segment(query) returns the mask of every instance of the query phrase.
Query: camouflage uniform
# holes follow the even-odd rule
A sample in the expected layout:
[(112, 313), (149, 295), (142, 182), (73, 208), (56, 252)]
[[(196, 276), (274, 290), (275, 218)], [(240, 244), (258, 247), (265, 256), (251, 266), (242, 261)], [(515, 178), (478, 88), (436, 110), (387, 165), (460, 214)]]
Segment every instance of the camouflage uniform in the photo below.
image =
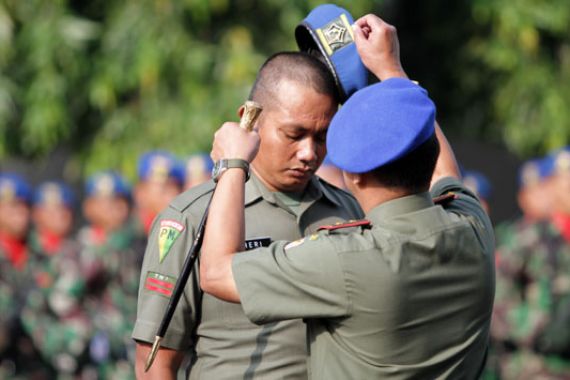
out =
[(130, 337), (136, 314), (136, 300), (138, 289), (139, 267), (137, 263), (137, 253), (130, 248), (135, 237), (131, 228), (127, 226), (123, 229), (107, 235), (88, 225), (79, 231), (78, 240), (81, 246), (80, 253), (80, 260), (83, 276), (86, 281), (86, 296), (85, 305), (91, 319), (93, 334), (89, 349), (89, 355), (93, 364), (98, 366), (99, 375), (103, 378), (124, 379), (134, 378), (132, 366), (129, 362), (134, 360), (134, 345)]
[(497, 286), (493, 325), (493, 334), (498, 352), (501, 377), (505, 379), (559, 379), (568, 378), (570, 371), (570, 246), (553, 223), (547, 221), (532, 223), (519, 222), (513, 226), (500, 229), (499, 234), (501, 241), (497, 254)]
[(33, 286), (26, 300), (21, 317), (25, 332), (31, 337), (36, 348), (40, 353), (43, 359), (59, 374), (58, 378), (64, 378), (80, 372), (85, 362), (85, 357), (91, 333), (90, 321), (83, 308), (83, 299), (85, 288), (85, 283), (81, 276), (77, 254), (78, 250), (77, 244), (70, 240), (65, 240), (61, 242), (55, 252), (48, 253), (41, 242), (39, 234), (34, 231), (30, 237), (30, 248), (32, 253), (28, 268), (30, 282)]
[(0, 173), (0, 317), (0, 378), (16, 378), (20, 376), (27, 377), (35, 374), (36, 366), (34, 360), (34, 352), (32, 343), (25, 335), (22, 330), (19, 318), (22, 306), (22, 302), (25, 298), (28, 288), (25, 276), (25, 270), (28, 263), (29, 254), (25, 239), (27, 234), (29, 221), (29, 205), (31, 198), (31, 190), (25, 180), (16, 174), (6, 173)]
[(6, 257), (4, 252), (0, 248), (0, 378), (8, 378), (15, 373), (15, 364), (13, 356), (13, 348), (10, 344), (11, 340), (11, 332), (15, 323), (18, 310), (18, 301), (15, 294), (11, 275), (13, 271), (11, 264)]

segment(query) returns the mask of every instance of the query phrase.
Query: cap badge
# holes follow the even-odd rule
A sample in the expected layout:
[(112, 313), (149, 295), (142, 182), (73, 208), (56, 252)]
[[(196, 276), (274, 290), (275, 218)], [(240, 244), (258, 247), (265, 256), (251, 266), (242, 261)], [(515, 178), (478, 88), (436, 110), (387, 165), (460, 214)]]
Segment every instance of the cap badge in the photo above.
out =
[(324, 48), (329, 56), (338, 50), (354, 41), (353, 36), (352, 28), (345, 14), (341, 14), (339, 17), (331, 21), (322, 28), (315, 30)]

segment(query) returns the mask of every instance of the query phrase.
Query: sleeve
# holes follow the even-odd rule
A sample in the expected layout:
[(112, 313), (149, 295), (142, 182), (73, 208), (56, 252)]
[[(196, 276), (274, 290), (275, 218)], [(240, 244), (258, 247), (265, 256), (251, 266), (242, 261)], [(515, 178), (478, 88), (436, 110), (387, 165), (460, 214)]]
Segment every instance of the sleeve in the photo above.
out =
[(236, 254), (233, 259), (232, 270), (244, 312), (252, 322), (259, 324), (282, 320), (305, 318), (341, 317), (349, 315), (350, 303), (341, 261), (328, 236), (316, 235), (291, 243), (281, 241), (273, 243), (269, 247)]
[(495, 248), (495, 243), (492, 223), (483, 208), (477, 196), (463, 185), (458, 179), (447, 177), (438, 181), (432, 186), (431, 193), (433, 198), (450, 193), (455, 193), (455, 198), (451, 201), (443, 204), (444, 209), (448, 212), (452, 212), (462, 218), (467, 218), (476, 232), (480, 241), (487, 253), (492, 254)]
[[(135, 340), (152, 343), (163, 317), (173, 290), (188, 252), (193, 242), (195, 230), (190, 220), (196, 218), (188, 217), (172, 208), (168, 208), (156, 217), (150, 232), (142, 266), (139, 290), (136, 321), (132, 336)], [(195, 326), (199, 317), (199, 310), (201, 299), (201, 293), (199, 285), (197, 262), (189, 278), (184, 292), (176, 308), (165, 337), (162, 342), (162, 346), (173, 349), (180, 350), (187, 350), (193, 345)]]

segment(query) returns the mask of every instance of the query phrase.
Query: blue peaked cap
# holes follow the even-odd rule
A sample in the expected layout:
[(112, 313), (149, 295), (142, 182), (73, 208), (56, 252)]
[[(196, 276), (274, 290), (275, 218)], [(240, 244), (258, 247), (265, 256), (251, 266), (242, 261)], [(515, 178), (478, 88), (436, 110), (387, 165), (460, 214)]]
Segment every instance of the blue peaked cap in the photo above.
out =
[(117, 173), (112, 171), (106, 171), (102, 172), (99, 172), (89, 177), (86, 183), (85, 192), (88, 197), (95, 196), (106, 196), (113, 197), (118, 196), (128, 198), (130, 198), (130, 189), (124, 178)]
[(171, 178), (178, 182), (180, 185), (184, 183), (185, 175), (184, 165), (173, 155), (165, 151), (152, 151), (141, 156), (138, 163), (138, 176), (140, 180), (145, 181), (153, 178), (161, 180), (165, 180)]
[(19, 199), (29, 203), (31, 199), (32, 192), (30, 187), (26, 181), (20, 176), (16, 174), (10, 173), (0, 174), (0, 200)]
[(66, 184), (56, 181), (49, 181), (41, 184), (35, 191), (33, 201), (34, 205), (57, 204), (72, 207), (74, 203), (75, 199), (73, 192)]
[(332, 120), (327, 135), (327, 144), (328, 154), (333, 164), (345, 171), (353, 173), (364, 173), (394, 161), (412, 151), (431, 137), (434, 133), (435, 113), (435, 105), (428, 96), (426, 90), (407, 79), (399, 78), (391, 78), (358, 91), (341, 107)]
[(342, 8), (331, 4), (324, 4), (313, 9), (309, 14), (295, 29), (295, 37), (300, 50), (307, 52), (320, 51), (333, 75), (343, 104), (354, 92), (368, 85), (368, 72), (357, 51), (354, 41), (352, 26), (354, 21), (349, 12)]

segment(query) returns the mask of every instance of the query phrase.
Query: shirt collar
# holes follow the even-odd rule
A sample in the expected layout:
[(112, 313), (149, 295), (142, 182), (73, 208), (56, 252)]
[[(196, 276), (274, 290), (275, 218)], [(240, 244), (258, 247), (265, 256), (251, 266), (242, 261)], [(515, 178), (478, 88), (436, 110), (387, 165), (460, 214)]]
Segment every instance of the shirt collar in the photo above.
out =
[(400, 215), (410, 213), (434, 206), (430, 192), (423, 192), (421, 193), (415, 194), (399, 198), (380, 204), (367, 213), (366, 218), (374, 222), (380, 222)]
[[(245, 207), (261, 198), (272, 204), (278, 204), (273, 193), (268, 189), (252, 170), (250, 177), (250, 179), (245, 186)], [(304, 195), (302, 199), (302, 203), (312, 203), (320, 199), (324, 196), (327, 200), (338, 206), (342, 206), (329, 189), (322, 185), (322, 184), (315, 175), (310, 180)]]

